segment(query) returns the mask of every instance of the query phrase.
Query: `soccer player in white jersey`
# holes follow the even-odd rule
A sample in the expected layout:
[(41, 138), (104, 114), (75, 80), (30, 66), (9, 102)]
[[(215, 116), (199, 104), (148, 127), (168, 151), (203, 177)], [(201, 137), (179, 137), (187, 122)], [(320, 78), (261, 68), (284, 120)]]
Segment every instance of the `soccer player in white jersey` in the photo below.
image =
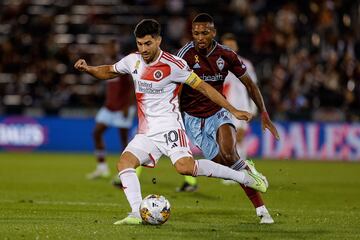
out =
[[(255, 104), (251, 99), (247, 91), (245, 86), (238, 79), (233, 73), (229, 72), (225, 79), (224, 84), (223, 92), (229, 102), (235, 107), (249, 112), (253, 115), (257, 115), (257, 108)], [(236, 128), (236, 148), (239, 155), (241, 159), (247, 159), (246, 146), (243, 141), (247, 130), (248, 130), (249, 126), (248, 122), (236, 119), (237, 118), (232, 117), (233, 122)], [(235, 35), (231, 33), (225, 33), (221, 38), (221, 43), (225, 46), (230, 48), (237, 53), (239, 49)], [(257, 78), (254, 67), (250, 61), (240, 56), (239, 56), (247, 68), (247, 72), (250, 76), (252, 81), (257, 85)]]
[(142, 224), (139, 209), (142, 199), (140, 183), (135, 172), (136, 167), (143, 165), (154, 167), (161, 156), (165, 155), (170, 158), (178, 173), (185, 175), (214, 177), (234, 180), (258, 191), (265, 192), (267, 187), (265, 183), (261, 178), (246, 170), (236, 171), (230, 168), (211, 161), (194, 160), (188, 144), (189, 141), (185, 133), (183, 122), (178, 105), (178, 90), (182, 82), (201, 92), (213, 101), (228, 110), (239, 119), (250, 120), (252, 115), (247, 112), (238, 110), (228, 103), (224, 97), (190, 70), (185, 61), (161, 50), (160, 24), (152, 19), (145, 19), (137, 24), (134, 31), (138, 52), (128, 55), (113, 65), (89, 66), (84, 59), (79, 59), (75, 64), (75, 68), (100, 79), (110, 79), (122, 74), (131, 74), (134, 81), (138, 108), (139, 126), (139, 132), (128, 145), (120, 156), (117, 167), (124, 191), (131, 208), (131, 212), (128, 216), (113, 224)]

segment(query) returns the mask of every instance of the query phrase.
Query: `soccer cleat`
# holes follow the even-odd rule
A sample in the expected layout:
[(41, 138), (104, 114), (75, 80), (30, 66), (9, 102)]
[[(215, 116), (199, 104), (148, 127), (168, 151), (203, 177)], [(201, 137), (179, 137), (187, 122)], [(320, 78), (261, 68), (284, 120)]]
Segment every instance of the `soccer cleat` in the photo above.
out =
[(251, 179), (252, 180), (245, 183), (243, 184), (247, 187), (248, 187), (252, 188), (260, 192), (265, 193), (267, 189), (266, 185), (263, 179), (258, 176), (259, 175), (254, 174), (250, 171), (246, 170), (244, 170), (248, 175), (249, 179)]
[(104, 170), (96, 169), (95, 171), (88, 174), (86, 176), (87, 179), (92, 180), (102, 178), (108, 178), (110, 177), (110, 173), (109, 170)]
[(138, 225), (142, 224), (142, 219), (140, 217), (136, 216), (138, 214), (130, 213), (128, 216), (121, 220), (114, 222), (114, 225)]
[(236, 181), (223, 179), (222, 181), (221, 181), (223, 185), (231, 185), (238, 184)]
[(176, 189), (177, 192), (193, 192), (197, 191), (198, 187), (198, 185), (197, 184), (193, 185), (190, 184), (186, 182), (184, 182), (182, 186), (177, 188)]
[(260, 224), (273, 224), (274, 222), (273, 218), (271, 216), (265, 206), (261, 206), (261, 207), (256, 208), (256, 213), (257, 215), (260, 219)]
[(260, 216), (260, 224), (273, 224), (274, 222), (273, 218), (271, 217), (269, 213), (265, 214)]
[(245, 163), (246, 161), (248, 167), (249, 167), (251, 172), (256, 175), (258, 175), (265, 183), (267, 189), (269, 186), (269, 184), (267, 178), (261, 173), (256, 170), (254, 162), (251, 160), (245, 160)]

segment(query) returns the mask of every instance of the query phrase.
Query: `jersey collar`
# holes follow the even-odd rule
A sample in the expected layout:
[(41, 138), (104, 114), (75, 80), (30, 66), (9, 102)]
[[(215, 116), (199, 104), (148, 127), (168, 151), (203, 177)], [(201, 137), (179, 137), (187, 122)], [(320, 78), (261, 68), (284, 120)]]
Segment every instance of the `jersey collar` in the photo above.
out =
[(141, 58), (142, 62), (147, 66), (152, 66), (158, 63), (158, 62), (161, 58), (163, 54), (163, 52), (160, 48), (160, 53), (156, 60), (155, 60), (152, 62), (148, 64), (146, 63), (142, 57)]
[[(205, 54), (205, 57), (209, 57), (213, 52), (216, 48), (218, 44), (218, 42), (214, 40), (212, 40), (214, 46), (213, 47), (209, 52), (206, 56)], [(194, 41), (192, 41), (192, 45), (196, 51), (197, 51), (195, 47), (195, 45)]]
[(209, 57), (213, 52), (217, 46), (218, 45), (217, 41), (213, 40), (214, 47), (213, 45), (213, 47), (206, 56), (207, 57)]

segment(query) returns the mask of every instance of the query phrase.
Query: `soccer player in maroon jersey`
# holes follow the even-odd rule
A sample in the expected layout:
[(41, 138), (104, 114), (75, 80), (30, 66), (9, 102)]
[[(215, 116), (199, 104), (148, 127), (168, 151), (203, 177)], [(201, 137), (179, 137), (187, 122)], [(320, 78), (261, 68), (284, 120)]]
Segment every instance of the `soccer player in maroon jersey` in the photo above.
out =
[[(263, 130), (268, 129), (278, 139), (279, 137), (276, 129), (269, 117), (264, 104), (263, 99), (258, 87), (253, 82), (246, 71), (246, 67), (234, 51), (217, 43), (214, 39), (216, 35), (213, 18), (204, 12), (195, 17), (192, 24), (192, 31), (193, 41), (186, 44), (183, 48), (179, 50), (177, 55), (185, 60), (195, 73), (221, 93), (222, 91), (224, 80), (230, 70), (245, 86), (250, 96), (257, 106), (261, 115), (261, 121)], [(211, 159), (215, 162), (228, 166), (235, 170), (247, 169), (251, 169), (253, 173), (257, 174), (265, 180), (267, 179), (255, 169), (253, 165), (248, 164), (245, 160), (240, 158), (236, 150), (235, 129), (228, 112), (188, 86), (184, 85), (182, 89), (180, 101), (180, 107), (183, 114), (186, 131), (191, 141), (201, 149), (206, 159)], [(256, 213), (260, 218), (260, 223), (272, 223), (274, 222), (266, 208), (260, 193), (241, 185), (256, 209)]]
[(135, 102), (135, 97), (132, 90), (134, 87), (130, 75), (120, 75), (117, 79), (109, 80), (106, 87), (105, 104), (98, 112), (95, 119), (96, 123), (93, 133), (93, 140), (95, 144), (95, 155), (98, 163), (95, 170), (87, 175), (87, 179), (107, 178), (111, 175), (106, 161), (106, 155), (105, 144), (103, 139), (103, 135), (109, 127), (113, 127), (118, 128), (119, 136), (121, 140), (122, 146), (126, 146), (128, 143), (129, 130), (132, 126), (136, 111)]

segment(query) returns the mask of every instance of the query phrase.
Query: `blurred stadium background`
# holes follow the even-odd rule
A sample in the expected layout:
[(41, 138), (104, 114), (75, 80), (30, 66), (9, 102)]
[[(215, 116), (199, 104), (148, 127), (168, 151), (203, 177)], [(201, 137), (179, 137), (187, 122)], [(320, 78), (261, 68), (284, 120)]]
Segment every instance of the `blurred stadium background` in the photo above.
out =
[[(58, 0), (0, 0), (0, 239), (120, 239), (231, 239), (235, 238), (258, 239), (359, 239), (359, 214), (360, 108), (360, 2), (351, 0), (298, 0), (294, 1), (246, 0)], [(247, 138), (249, 156), (269, 161), (257, 161), (258, 168), (265, 172), (271, 181), (270, 193), (265, 196), (269, 208), (277, 223), (272, 226), (259, 226), (249, 202), (243, 195), (238, 201), (232, 187), (219, 186), (219, 182), (200, 179), (200, 192), (179, 196), (174, 190), (182, 181), (181, 175), (168, 174), (171, 168), (169, 161), (161, 161), (159, 168), (144, 172), (141, 179), (144, 196), (155, 191), (168, 197), (173, 205), (173, 215), (168, 223), (160, 228), (141, 228), (112, 227), (112, 223), (128, 210), (126, 198), (107, 183), (85, 180), (85, 176), (94, 166), (92, 135), (95, 113), (104, 102), (105, 84), (75, 70), (72, 65), (80, 56), (93, 65), (113, 63), (122, 55), (134, 50), (133, 26), (142, 18), (155, 18), (161, 22), (163, 29), (163, 49), (175, 53), (190, 37), (191, 20), (198, 12), (207, 12), (214, 16), (219, 36), (230, 31), (238, 37), (240, 54), (253, 62), (269, 113), (276, 122), (282, 140), (277, 142), (268, 134), (262, 134), (258, 120), (252, 122)], [(117, 132), (113, 129), (106, 134), (107, 151), (114, 153), (109, 160), (113, 167), (120, 150)], [(234, 198), (241, 206), (234, 206)], [(287, 159), (292, 161), (276, 161), (280, 159)], [(136, 121), (132, 130), (136, 132)]]
[[(96, 79), (76, 71), (73, 67), (74, 61), (80, 57), (87, 59), (92, 65), (113, 63), (122, 55), (135, 49), (132, 31), (135, 24), (144, 17), (156, 18), (163, 24), (163, 49), (173, 53), (191, 38), (190, 32), (191, 20), (198, 12), (208, 12), (214, 16), (219, 36), (226, 32), (233, 32), (238, 38), (241, 55), (251, 60), (255, 66), (260, 86), (270, 115), (278, 122), (283, 141), (276, 143), (268, 136), (263, 137), (256, 121), (248, 135), (250, 156), (280, 158), (300, 158), (360, 160), (360, 129), (358, 124), (360, 117), (360, 1), (323, 0), (319, 1), (303, 0), (294, 1), (242, 0), (213, 1), (197, 0), (192, 1), (180, 0), (140, 0), (136, 1), (114, 0), (1, 0), (0, 6), (0, 145), (4, 149), (25, 148), (44, 150), (91, 151), (90, 135), (94, 116), (104, 99), (104, 84), (94, 84)], [(61, 137), (63, 127), (70, 132), (75, 128), (80, 134)], [(117, 152), (118, 145), (110, 143), (109, 151)], [(70, 142), (64, 147), (65, 139)]]

